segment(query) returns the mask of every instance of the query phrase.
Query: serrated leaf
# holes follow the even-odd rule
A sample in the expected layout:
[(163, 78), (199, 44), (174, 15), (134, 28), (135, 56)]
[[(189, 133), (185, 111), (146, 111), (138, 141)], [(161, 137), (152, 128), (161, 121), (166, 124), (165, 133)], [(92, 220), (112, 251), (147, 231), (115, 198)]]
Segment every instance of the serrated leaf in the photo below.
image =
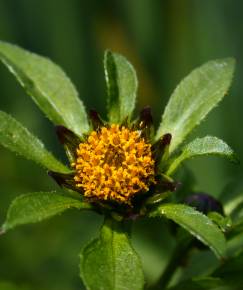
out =
[(233, 151), (225, 142), (221, 140), (216, 137), (208, 136), (201, 138), (197, 138), (188, 144), (181, 150), (180, 154), (176, 156), (171, 160), (167, 173), (169, 175), (173, 174), (180, 164), (187, 159), (190, 159), (198, 156), (209, 155), (215, 155), (227, 158), (231, 161), (236, 162), (237, 162), (237, 160), (236, 156)]
[(73, 84), (60, 67), (55, 64), (49, 59), (30, 52), (14, 45), (0, 41), (0, 59), (17, 79), (21, 85), (51, 121), (59, 125), (63, 125), (74, 131), (78, 135), (88, 131), (89, 127), (85, 110), (83, 105)]
[(136, 290), (143, 289), (144, 281), (143, 273), (140, 260), (137, 254), (131, 246), (130, 241), (121, 224), (114, 220), (106, 219), (104, 225), (102, 226), (99, 238), (94, 240), (84, 248), (81, 254), (81, 262), (80, 266), (81, 276), (86, 287), (90, 290), (98, 290), (102, 289), (109, 290), (120, 290), (129, 289)]
[(169, 219), (170, 219), (185, 229), (202, 242), (206, 245), (210, 247), (210, 249), (214, 252), (217, 257), (224, 257), (226, 250), (226, 243), (225, 238), (223, 234), (220, 230), (208, 217), (189, 206), (181, 204), (162, 204), (153, 210), (150, 215), (151, 217), (160, 216), (164, 216)]
[(104, 65), (106, 81), (108, 98), (108, 115), (110, 123), (120, 123), (124, 121), (127, 117), (130, 118), (135, 106), (136, 97), (137, 89), (137, 78), (136, 73), (132, 65), (128, 62), (126, 58), (119, 54), (110, 51), (106, 51), (104, 59)]
[(15, 227), (20, 225), (39, 222), (46, 219), (63, 212), (68, 209), (72, 208), (81, 209), (86, 209), (90, 208), (90, 205), (79, 200), (69, 197), (61, 195), (55, 192), (36, 192), (22, 195), (14, 199), (9, 208), (7, 213), (7, 217), (2, 227), (2, 233)]
[(66, 167), (60, 162), (49, 152), (45, 148), (42, 142), (32, 134), (16, 120), (5, 112), (0, 111), (0, 144), (10, 150), (17, 153), (26, 158), (34, 161), (49, 170), (65, 173), (71, 171)]
[(159, 139), (163, 135), (167, 133), (172, 133), (172, 140), (170, 150), (172, 152), (178, 147), (195, 126), (199, 124), (205, 117), (218, 103), (224, 96), (227, 92), (231, 83), (235, 65), (234, 59), (230, 58), (222, 59), (210, 61), (198, 68), (192, 71), (186, 78), (182, 80), (173, 93), (165, 109), (160, 126), (155, 139)]

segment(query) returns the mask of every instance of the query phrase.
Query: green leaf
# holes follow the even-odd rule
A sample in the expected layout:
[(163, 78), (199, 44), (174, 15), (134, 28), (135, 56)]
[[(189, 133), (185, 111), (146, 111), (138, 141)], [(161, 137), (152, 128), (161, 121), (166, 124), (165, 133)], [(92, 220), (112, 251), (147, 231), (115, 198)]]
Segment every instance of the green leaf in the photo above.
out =
[(121, 224), (114, 220), (110, 220), (106, 219), (100, 233), (100, 237), (94, 240), (84, 248), (81, 254), (81, 265), (80, 263), (81, 276), (86, 287), (91, 290), (98, 290), (102, 289), (109, 290), (118, 290), (129, 289), (136, 290), (143, 289), (144, 281), (143, 273), (140, 260), (138, 256), (132, 247), (130, 241)]
[(170, 147), (170, 151), (173, 152), (181, 143), (194, 127), (200, 123), (211, 110), (214, 106), (215, 107), (228, 91), (233, 75), (235, 65), (235, 61), (232, 58), (222, 59), (211, 61), (192, 71), (176, 88), (171, 97), (163, 115), (161, 124), (156, 135), (156, 139), (158, 139), (163, 135), (170, 132), (172, 135), (172, 141)]
[(66, 167), (60, 162), (50, 153), (46, 150), (42, 142), (33, 135), (24, 127), (11, 116), (4, 112), (0, 111), (0, 144), (10, 150), (19, 154), (28, 159), (32, 160), (50, 170), (61, 172), (65, 173), (71, 171)]
[(124, 121), (127, 117), (130, 118), (135, 106), (136, 96), (138, 83), (136, 73), (132, 65), (128, 62), (126, 58), (119, 54), (110, 51), (106, 51), (104, 58), (104, 65), (108, 97), (108, 115), (110, 123), (120, 123)]
[(201, 138), (197, 138), (188, 144), (181, 150), (180, 154), (176, 156), (171, 160), (167, 173), (169, 175), (173, 174), (180, 164), (187, 159), (189, 159), (197, 156), (208, 155), (216, 155), (228, 158), (230, 161), (237, 162), (237, 160), (236, 156), (233, 151), (225, 142), (221, 140), (216, 137), (208, 136)]
[(89, 127), (85, 110), (83, 105), (74, 86), (70, 80), (62, 70), (61, 68), (48, 59), (27, 51), (17, 46), (0, 41), (0, 59), (6, 66), (36, 103), (52, 122), (59, 125), (63, 125), (74, 131), (78, 135), (88, 131)]
[(31, 193), (19, 196), (12, 202), (8, 210), (7, 217), (5, 222), (2, 227), (2, 233), (15, 227), (20, 225), (39, 222), (53, 216), (61, 213), (66, 210), (71, 208), (82, 209), (86, 209), (90, 208), (90, 205), (76, 199), (58, 194), (54, 192), (37, 192), (35, 193)]
[(208, 217), (189, 206), (181, 204), (162, 204), (153, 210), (150, 215), (151, 217), (160, 216), (164, 216), (172, 220), (188, 231), (194, 236), (206, 245), (210, 247), (211, 250), (215, 253), (217, 257), (221, 257), (225, 255), (226, 249), (226, 243), (225, 238), (223, 234), (220, 230)]

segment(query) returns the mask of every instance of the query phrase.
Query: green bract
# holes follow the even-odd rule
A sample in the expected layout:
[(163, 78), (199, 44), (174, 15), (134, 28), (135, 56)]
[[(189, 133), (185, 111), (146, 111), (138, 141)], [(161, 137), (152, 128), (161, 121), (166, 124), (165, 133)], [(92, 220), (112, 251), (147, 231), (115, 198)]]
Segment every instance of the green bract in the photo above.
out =
[[(108, 112), (107, 121), (102, 122), (96, 112), (91, 112), (90, 123), (73, 84), (60, 67), (48, 59), (37, 55), (11, 44), (0, 42), (0, 58), (3, 63), (16, 78), (27, 93), (54, 124), (59, 125), (57, 132), (60, 140), (63, 143), (71, 163), (75, 158), (75, 151), (80, 142), (93, 130), (101, 128), (102, 124), (122, 124), (140, 132), (142, 137), (152, 142), (152, 147), (156, 170), (157, 185), (149, 188), (148, 194), (124, 211), (119, 204), (99, 204), (82, 198), (82, 190), (80, 195), (73, 195), (67, 190), (65, 194), (54, 192), (46, 192), (32, 193), (20, 196), (13, 201), (9, 209), (6, 220), (2, 227), (2, 233), (21, 224), (38, 222), (71, 208), (94, 210), (105, 215), (105, 222), (101, 229), (99, 237), (86, 246), (81, 253), (80, 272), (87, 289), (135, 290), (144, 289), (144, 279), (140, 259), (131, 245), (130, 232), (125, 223), (141, 216), (167, 218), (183, 228), (207, 246), (219, 257), (225, 256), (226, 250), (225, 238), (220, 228), (210, 218), (189, 206), (171, 202), (170, 198), (171, 194), (177, 187), (171, 176), (185, 160), (198, 156), (207, 155), (219, 155), (233, 161), (237, 160), (231, 148), (224, 142), (218, 138), (209, 136), (198, 138), (181, 148), (179, 147), (188, 135), (218, 103), (224, 96), (228, 90), (232, 79), (234, 68), (234, 59), (224, 59), (211, 61), (196, 69), (184, 79), (174, 91), (162, 117), (162, 121), (156, 133), (151, 130), (152, 118), (148, 107), (142, 111), (139, 118), (134, 121), (132, 114), (136, 103), (137, 83), (136, 73), (132, 65), (122, 55), (109, 51), (105, 53), (104, 63), (107, 91), (107, 104)], [(41, 165), (50, 171), (50, 175), (61, 185), (71, 190), (78, 191), (73, 185), (74, 172), (61, 163), (49, 152), (45, 149), (43, 144), (16, 120), (4, 112), (0, 112), (0, 143), (7, 148)], [(195, 285), (203, 283), (210, 284), (216, 283), (217, 279), (201, 281), (190, 281), (188, 285)]]

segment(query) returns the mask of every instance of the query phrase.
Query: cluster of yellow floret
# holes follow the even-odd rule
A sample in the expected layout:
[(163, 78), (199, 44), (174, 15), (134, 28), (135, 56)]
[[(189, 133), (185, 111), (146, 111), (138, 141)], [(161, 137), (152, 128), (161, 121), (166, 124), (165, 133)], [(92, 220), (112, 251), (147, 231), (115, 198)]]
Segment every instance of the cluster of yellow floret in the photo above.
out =
[(80, 143), (77, 149), (77, 159), (73, 166), (76, 172), (75, 177), (76, 186), (83, 189), (85, 196), (90, 198), (106, 200), (113, 200), (122, 203), (130, 204), (131, 198), (138, 192), (148, 190), (149, 185), (154, 182), (154, 161), (152, 156), (151, 145), (141, 138), (139, 131), (129, 129), (123, 126), (115, 125), (108, 127), (102, 127), (100, 130), (91, 132), (85, 143)]

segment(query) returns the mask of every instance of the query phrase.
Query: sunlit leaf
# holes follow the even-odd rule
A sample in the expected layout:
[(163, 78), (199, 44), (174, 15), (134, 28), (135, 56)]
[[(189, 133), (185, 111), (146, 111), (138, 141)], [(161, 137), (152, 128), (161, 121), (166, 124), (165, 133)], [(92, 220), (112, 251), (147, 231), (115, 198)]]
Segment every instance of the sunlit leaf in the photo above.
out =
[(17, 46), (0, 41), (0, 59), (6, 66), (36, 103), (52, 122), (59, 125), (63, 125), (74, 131), (76, 134), (80, 135), (89, 129), (86, 113), (83, 105), (74, 86), (70, 80), (62, 70), (61, 68), (48, 59), (27, 51)]
[(172, 220), (188, 231), (194, 236), (206, 245), (209, 246), (211, 250), (215, 253), (217, 257), (221, 257), (225, 255), (226, 249), (226, 242), (223, 234), (220, 230), (208, 217), (192, 208), (192, 207), (181, 204), (161, 204), (151, 212), (150, 216), (154, 217), (157, 216), (164, 216), (167, 218)]
[(143, 289), (144, 281), (143, 273), (140, 260), (130, 243), (129, 239), (121, 224), (113, 220), (109, 220), (107, 219), (101, 229), (100, 236), (87, 245), (83, 250), (81, 254), (81, 265), (80, 263), (81, 276), (86, 287), (91, 290), (98, 290), (102, 289), (109, 290), (120, 290), (129, 289), (136, 290)]
[(106, 80), (108, 97), (108, 115), (110, 122), (115, 123), (119, 123), (130, 117), (134, 109), (135, 105), (137, 89), (137, 80), (136, 73), (134, 69), (130, 63), (121, 55), (110, 51), (106, 51), (104, 60), (104, 64)]
[(208, 136), (205, 137), (201, 138), (197, 138), (188, 144), (181, 150), (180, 154), (176, 156), (171, 160), (167, 173), (169, 175), (173, 174), (180, 164), (187, 159), (190, 159), (198, 156), (209, 155), (214, 155), (223, 157), (227, 158), (231, 161), (237, 162), (237, 159), (233, 151), (225, 142), (221, 140), (216, 137)]
[(6, 113), (0, 111), (0, 144), (10, 150), (28, 159), (32, 160), (50, 170), (61, 172), (69, 172), (69, 169), (67, 168), (60, 162), (49, 152), (45, 148), (42, 142), (33, 135), (24, 127), (12, 117)]
[(163, 135), (167, 133), (172, 133), (172, 140), (170, 150), (172, 152), (177, 148), (194, 127), (200, 123), (211, 110), (211, 109), (215, 107), (228, 91), (232, 79), (235, 63), (234, 59), (230, 58), (222, 59), (211, 61), (192, 71), (186, 78), (182, 80), (173, 93), (163, 115), (161, 124), (160, 125), (156, 137), (157, 140)]
[(54, 192), (38, 192), (34, 193), (31, 193), (19, 196), (12, 202), (8, 210), (7, 217), (2, 227), (2, 232), (6, 232), (8, 230), (20, 225), (39, 222), (53, 216), (61, 213), (66, 210), (71, 208), (82, 209), (86, 209), (90, 208), (90, 205), (79, 200), (69, 197), (58, 194)]

